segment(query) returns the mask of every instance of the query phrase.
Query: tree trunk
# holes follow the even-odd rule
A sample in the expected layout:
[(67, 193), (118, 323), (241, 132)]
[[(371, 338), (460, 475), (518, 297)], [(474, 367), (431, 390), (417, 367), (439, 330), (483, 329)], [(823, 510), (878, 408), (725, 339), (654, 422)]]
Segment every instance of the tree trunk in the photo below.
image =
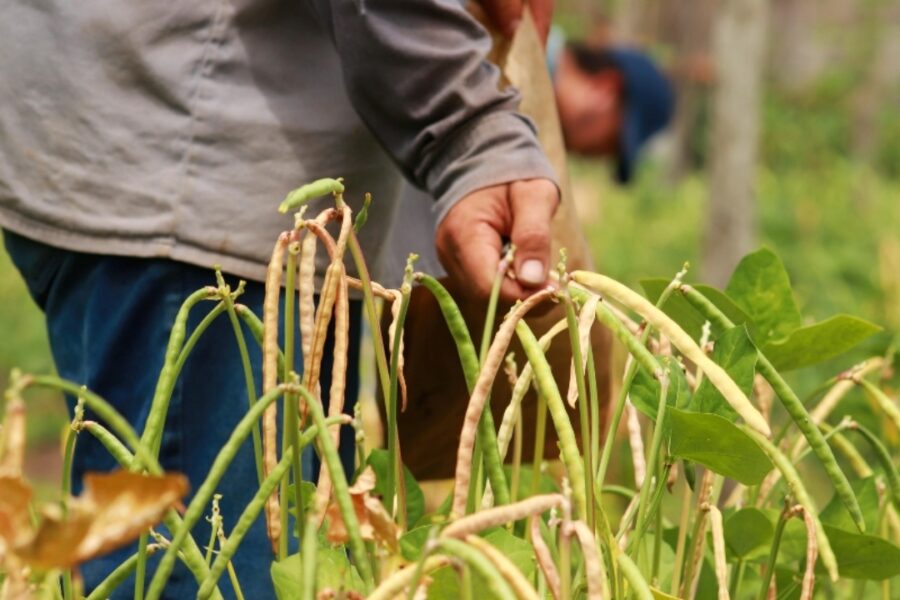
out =
[(720, 5), (714, 29), (713, 46), (717, 75), (717, 84), (714, 92), (710, 154), (710, 195), (703, 263), (705, 280), (717, 285), (724, 284), (740, 258), (753, 248), (755, 241), (755, 199), (754, 186), (757, 169), (763, 72), (765, 61), (768, 0), (724, 0)]

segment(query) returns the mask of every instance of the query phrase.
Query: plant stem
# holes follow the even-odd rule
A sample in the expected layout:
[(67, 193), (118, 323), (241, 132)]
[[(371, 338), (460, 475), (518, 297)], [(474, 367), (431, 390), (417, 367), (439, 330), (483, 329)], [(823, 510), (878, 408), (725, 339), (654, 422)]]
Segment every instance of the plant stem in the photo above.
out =
[(143, 600), (144, 594), (146, 570), (147, 548), (149, 532), (145, 531), (140, 534), (138, 545), (137, 564), (135, 580), (134, 597), (135, 600)]
[[(247, 394), (248, 408), (255, 404), (257, 399), (256, 386), (245, 338), (241, 325), (235, 310), (234, 303), (231, 297), (230, 291), (224, 284), (221, 272), (217, 271), (217, 275), (222, 293), (222, 299), (228, 314), (239, 350)], [(263, 464), (261, 435), (258, 426), (254, 426), (252, 433), (255, 463), (257, 471), (258, 483), (261, 484), (264, 478), (264, 468)], [(240, 282), (238, 288), (242, 290), (244, 282)]]
[(405, 497), (398, 483), (398, 479), (403, 478), (404, 474), (399, 449), (397, 425), (397, 410), (400, 355), (403, 336), (403, 326), (408, 312), (411, 290), (409, 281), (405, 280), (401, 290), (400, 308), (394, 331), (394, 338), (391, 352), (389, 389), (387, 419), (388, 456), (389, 454), (385, 503), (389, 511), (394, 515), (395, 505), (394, 501), (395, 493), (399, 493), (397, 504), (397, 513), (400, 517), (400, 523), (401, 529), (406, 530), (405, 515)]
[(670, 588), (670, 595), (676, 595), (679, 589), (681, 572), (685, 554), (687, 535), (688, 523), (690, 515), (692, 491), (685, 481), (682, 492), (682, 501), (677, 541)]
[[(593, 482), (593, 463), (591, 452), (590, 417), (588, 413), (589, 402), (583, 367), (583, 354), (579, 337), (578, 319), (575, 310), (574, 302), (568, 293), (562, 294), (566, 312), (566, 317), (569, 330), (575, 378), (578, 394), (579, 415), (582, 452), (585, 476), (585, 492), (586, 498), (592, 498)], [(594, 527), (594, 502), (589, 502), (584, 519), (592, 531)]]
[(790, 507), (786, 503), (776, 526), (771, 547), (770, 552), (765, 569), (761, 575), (761, 586), (757, 596), (758, 600), (766, 600), (772, 577), (774, 573), (777, 556), (781, 540), (786, 523), (790, 517)]
[(373, 340), (377, 371), (383, 397), (386, 404), (390, 395), (390, 373), (379, 319), (372, 287), (371, 278), (356, 233), (351, 231), (349, 238), (348, 245), (363, 288), (363, 300)]

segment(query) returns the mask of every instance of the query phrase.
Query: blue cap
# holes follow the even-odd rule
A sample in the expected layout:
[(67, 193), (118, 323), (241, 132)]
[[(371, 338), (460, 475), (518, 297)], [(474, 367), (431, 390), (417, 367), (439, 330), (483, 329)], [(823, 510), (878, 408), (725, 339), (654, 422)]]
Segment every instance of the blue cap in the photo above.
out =
[(671, 84), (647, 56), (636, 50), (621, 48), (606, 48), (607, 56), (623, 76), (624, 88), (624, 102), (616, 177), (619, 182), (626, 183), (631, 180), (640, 148), (650, 137), (665, 127), (669, 122), (674, 111), (675, 98)]

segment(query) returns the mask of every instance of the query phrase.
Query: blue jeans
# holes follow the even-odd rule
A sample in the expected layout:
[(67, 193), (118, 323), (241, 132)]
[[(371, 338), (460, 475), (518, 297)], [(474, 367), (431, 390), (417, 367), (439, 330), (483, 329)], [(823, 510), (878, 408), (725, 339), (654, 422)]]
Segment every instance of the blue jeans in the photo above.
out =
[[(213, 271), (169, 260), (97, 255), (61, 250), (6, 231), (3, 238), (9, 255), (24, 278), (34, 300), (45, 313), (53, 357), (60, 376), (86, 386), (109, 401), (140, 433), (145, 423), (175, 315), (185, 298), (196, 289), (215, 283)], [(231, 324), (225, 314), (215, 320), (197, 344), (181, 372), (171, 400), (159, 458), (165, 469), (185, 473), (195, 491), (202, 483), (213, 460), (248, 406), (243, 371)], [(261, 514), (240, 547), (233, 561), (245, 598), (260, 599), (275, 597), (268, 569), (272, 553)], [(226, 535), (258, 488), (252, 441), (248, 437), (218, 487)], [(91, 436), (83, 433), (77, 440), (73, 468), (73, 492), (80, 493), (83, 475), (89, 471), (109, 471), (118, 467), (107, 451)], [(358, 375), (361, 303), (351, 301), (349, 362), (346, 411), (352, 414), (359, 387)], [(137, 549), (134, 544), (81, 566), (87, 592)], [(196, 596), (196, 581), (180, 563), (169, 581), (165, 598), (190, 598)], [(264, 293), (263, 284), (250, 281), (240, 301), (261, 316)], [(353, 472), (353, 429), (344, 427), (340, 447), (345, 470)], [(244, 329), (257, 388), (261, 386), (261, 354), (249, 331)], [(325, 403), (330, 385), (332, 339), (329, 334), (322, 370), (321, 387)], [(188, 326), (188, 335), (214, 304), (205, 302), (192, 309)], [(204, 518), (193, 530), (193, 537), (202, 548), (209, 539), (210, 527)], [(304, 454), (304, 478), (318, 472), (318, 460), (311, 451)], [(134, 578), (119, 587), (113, 598), (132, 598)], [(227, 576), (218, 582), (225, 597), (235, 597)], [(148, 580), (159, 558), (159, 553), (148, 562)], [(237, 279), (226, 277), (233, 290)], [(71, 411), (74, 399), (66, 398)], [(89, 411), (85, 418), (97, 420)], [(300, 357), (299, 340), (295, 355)]]

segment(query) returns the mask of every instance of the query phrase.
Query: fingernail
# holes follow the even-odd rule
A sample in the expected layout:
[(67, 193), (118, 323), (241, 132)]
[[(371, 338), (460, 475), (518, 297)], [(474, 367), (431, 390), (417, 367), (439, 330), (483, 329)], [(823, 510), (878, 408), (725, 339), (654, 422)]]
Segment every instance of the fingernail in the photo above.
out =
[(527, 284), (538, 285), (543, 284), (546, 278), (543, 264), (540, 260), (534, 259), (529, 259), (522, 264), (519, 270), (518, 276), (519, 280)]

